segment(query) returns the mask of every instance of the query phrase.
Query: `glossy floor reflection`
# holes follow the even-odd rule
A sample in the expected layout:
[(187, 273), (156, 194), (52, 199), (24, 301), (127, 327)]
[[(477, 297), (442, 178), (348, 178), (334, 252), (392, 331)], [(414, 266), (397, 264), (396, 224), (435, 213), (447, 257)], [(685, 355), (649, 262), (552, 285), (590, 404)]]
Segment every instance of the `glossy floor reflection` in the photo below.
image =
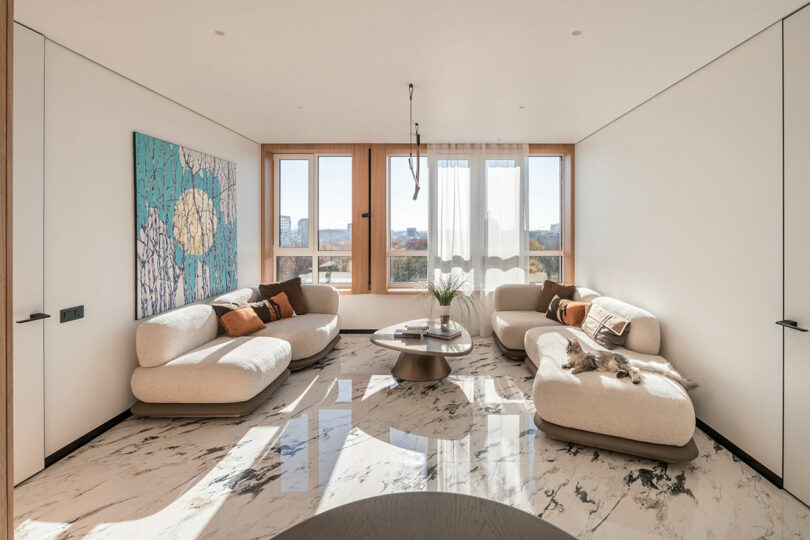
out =
[(700, 432), (695, 435), (701, 455), (691, 464), (672, 466), (555, 441), (536, 431), (530, 397), (532, 379), (525, 367), (502, 357), (489, 339), (477, 339), (472, 354), (451, 360), (452, 375), (436, 383), (398, 382), (389, 375), (398, 353), (370, 345), (367, 335), (347, 335), (324, 363), (292, 375), (269, 401), (254, 414), (239, 420), (163, 420), (129, 419), (15, 490), (16, 534), (22, 538), (249, 538), (270, 536), (321, 511), (362, 498), (393, 492), (426, 490), (464, 493), (498, 500), (542, 517), (574, 535), (586, 538), (797, 538), (810, 537), (810, 509), (775, 487)]

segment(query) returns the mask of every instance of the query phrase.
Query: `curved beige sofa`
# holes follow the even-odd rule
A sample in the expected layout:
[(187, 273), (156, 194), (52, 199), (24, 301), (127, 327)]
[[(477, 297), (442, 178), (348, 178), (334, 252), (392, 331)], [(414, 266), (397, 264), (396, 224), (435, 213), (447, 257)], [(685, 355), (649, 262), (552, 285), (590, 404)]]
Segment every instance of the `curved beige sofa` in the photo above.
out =
[[(539, 327), (558, 327), (562, 324), (546, 317), (546, 313), (536, 310), (543, 284), (511, 284), (498, 287), (494, 292), (494, 310), (491, 316), (492, 334), (494, 341), (503, 354), (515, 360), (521, 360), (527, 357), (524, 347), (524, 337), (528, 330)], [(574, 300), (582, 302), (589, 302), (600, 295), (594, 291), (583, 287), (578, 287), (574, 295)], [(533, 367), (526, 364), (534, 372)]]
[[(303, 285), (303, 292), (309, 313), (270, 323), (263, 329), (248, 336), (234, 338), (218, 333), (218, 320), (210, 303), (192, 304), (156, 316), (140, 324), (136, 332), (136, 350), (140, 366), (134, 370), (131, 380), (131, 389), (138, 400), (131, 410), (138, 416), (187, 417), (241, 416), (254, 410), (276, 389), (291, 372), (310, 366), (328, 354), (339, 340), (340, 320), (338, 313), (339, 295), (337, 290), (327, 285)], [(256, 288), (244, 288), (215, 298), (210, 302), (253, 302), (261, 296)]]
[[(524, 344), (527, 355), (527, 363), (536, 369), (532, 394), (536, 409), (535, 421), (541, 431), (557, 439), (669, 462), (689, 461), (698, 455), (693, 438), (695, 427), (695, 411), (686, 390), (677, 382), (658, 374), (643, 371), (644, 381), (640, 384), (632, 384), (628, 378), (617, 378), (615, 373), (595, 371), (575, 374), (560, 367), (567, 362), (566, 347), (569, 339), (578, 339), (585, 351), (606, 350), (577, 327), (562, 326), (536, 328), (526, 332)], [(632, 360), (667, 363), (659, 354), (660, 330), (656, 317), (645, 310), (609, 297), (598, 297), (591, 302), (631, 321), (625, 346), (614, 349)]]

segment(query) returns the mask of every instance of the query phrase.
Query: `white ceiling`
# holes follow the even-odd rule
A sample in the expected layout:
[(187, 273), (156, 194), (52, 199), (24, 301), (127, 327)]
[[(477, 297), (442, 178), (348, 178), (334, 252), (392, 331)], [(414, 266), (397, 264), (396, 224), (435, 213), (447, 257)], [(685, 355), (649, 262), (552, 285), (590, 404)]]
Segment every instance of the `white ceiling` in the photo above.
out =
[(804, 4), (808, 0), (431, 0), (170, 0), (16, 0), (16, 20), (62, 44), (259, 142), (406, 142), (408, 135), (407, 83), (415, 83), (415, 120), (420, 122), (424, 142), (576, 142)]

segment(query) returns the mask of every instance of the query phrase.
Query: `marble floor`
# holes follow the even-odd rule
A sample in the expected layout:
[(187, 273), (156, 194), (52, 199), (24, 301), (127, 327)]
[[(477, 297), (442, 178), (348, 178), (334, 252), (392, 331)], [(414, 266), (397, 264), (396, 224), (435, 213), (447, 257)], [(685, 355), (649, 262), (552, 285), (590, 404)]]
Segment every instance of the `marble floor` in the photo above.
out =
[(558, 442), (537, 431), (532, 421), (531, 378), (523, 365), (502, 358), (490, 339), (477, 339), (471, 355), (449, 360), (454, 372), (445, 380), (433, 383), (398, 382), (389, 375), (398, 353), (372, 346), (365, 335), (347, 335), (323, 363), (291, 376), (271, 399), (249, 417), (236, 420), (177, 420), (129, 419), (15, 489), (16, 535), (21, 538), (266, 538), (324, 510), (374, 495), (406, 491), (443, 491), (470, 494), (500, 501), (541, 517), (580, 538), (810, 538), (810, 510), (784, 491), (779, 490), (701, 432), (695, 433), (700, 455), (692, 463), (674, 466)]

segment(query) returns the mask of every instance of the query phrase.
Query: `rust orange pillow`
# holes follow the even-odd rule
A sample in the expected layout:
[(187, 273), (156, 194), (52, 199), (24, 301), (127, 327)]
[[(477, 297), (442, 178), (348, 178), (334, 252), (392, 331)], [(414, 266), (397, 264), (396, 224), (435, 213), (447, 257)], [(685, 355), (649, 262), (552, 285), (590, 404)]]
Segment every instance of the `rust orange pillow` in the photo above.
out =
[(266, 300), (267, 305), (270, 313), (270, 321), (274, 321), (291, 317), (296, 313), (290, 302), (286, 292), (281, 292), (276, 295)]
[(557, 321), (569, 326), (581, 326), (582, 323), (586, 316), (588, 304), (565, 299), (555, 296), (551, 302), (548, 310), (546, 314), (547, 318)]
[(219, 320), (229, 337), (237, 337), (244, 336), (265, 328), (265, 324), (251, 307), (246, 307), (237, 309), (224, 314)]

